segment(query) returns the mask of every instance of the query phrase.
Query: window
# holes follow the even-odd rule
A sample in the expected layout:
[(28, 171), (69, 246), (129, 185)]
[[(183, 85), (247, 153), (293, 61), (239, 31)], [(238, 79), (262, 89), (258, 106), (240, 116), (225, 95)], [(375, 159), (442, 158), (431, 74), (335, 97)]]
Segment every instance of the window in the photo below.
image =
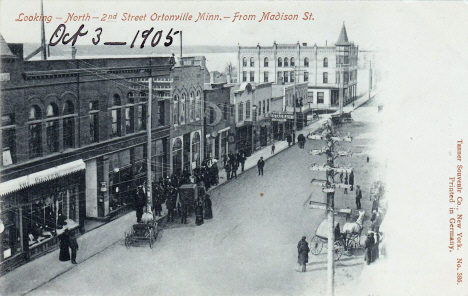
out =
[(328, 67), (328, 59), (326, 56), (323, 60), (323, 67)]
[(29, 122), (28, 126), (29, 134), (29, 157), (32, 158), (40, 156), (42, 153), (42, 123), (41, 121), (42, 117), (42, 113), (40, 108), (36, 104), (30, 109), (29, 116)]
[(317, 92), (317, 104), (323, 104), (324, 102), (324, 92)]
[(138, 131), (146, 130), (146, 121), (147, 115), (146, 104), (139, 104), (137, 107), (137, 127)]
[(251, 108), (251, 104), (250, 101), (247, 101), (246, 104), (246, 114), (245, 118), (248, 119), (250, 119)]
[(308, 72), (304, 72), (304, 82), (308, 82), (309, 80), (309, 73)]
[(16, 163), (16, 128), (15, 115), (14, 113), (6, 115), (2, 115), (2, 120), (1, 137), (3, 146), (2, 159), (2, 166), (12, 165), (10, 164)]
[(264, 82), (268, 82), (268, 80), (269, 72), (265, 71), (264, 74)]
[(305, 58), (304, 59), (304, 67), (309, 67), (309, 58), (307, 57)]
[(339, 84), (341, 79), (340, 77), (340, 75), (341, 77), (340, 72), (336, 72), (336, 83)]
[(90, 127), (89, 142), (92, 143), (99, 142), (99, 104), (98, 106), (99, 101), (95, 100), (97, 101), (91, 101), (89, 104), (89, 123)]
[(266, 112), (266, 103), (264, 99), (263, 104), (263, 114), (267, 113)]
[(313, 97), (314, 93), (312, 92), (308, 92), (308, 101), (309, 103), (313, 103)]
[(130, 106), (132, 107), (127, 107), (125, 110), (125, 118), (126, 134), (129, 134), (134, 132), (134, 106)]
[(181, 172), (182, 164), (182, 149), (183, 144), (181, 139), (179, 138), (175, 138), (177, 139), (174, 139), (172, 151), (173, 159), (173, 171), (176, 172)]
[(182, 94), (182, 98), (179, 104), (179, 124), (185, 124), (185, 109), (186, 97), (186, 93)]
[(63, 119), (63, 148), (66, 149), (70, 148), (74, 148), (75, 132), (75, 112), (73, 103), (70, 101), (66, 101), (64, 106)]
[(243, 120), (243, 103), (241, 103), (243, 102), (239, 103), (238, 108), (238, 120), (239, 122)]
[(245, 56), (243, 59), (243, 67), (247, 67), (247, 59)]
[(290, 60), (290, 66), (295, 66), (295, 59), (293, 56)]
[(328, 83), (328, 74), (329, 73), (325, 72), (323, 74), (323, 83)]
[(284, 75), (284, 80), (282, 81), (286, 82), (289, 82), (289, 72), (286, 72), (285, 70)]
[(53, 103), (47, 106), (46, 115), (46, 134), (48, 153), (59, 152), (59, 128), (58, 109), (57, 105)]
[(166, 125), (165, 114), (165, 101), (161, 100), (159, 101), (158, 102), (158, 126), (162, 126)]
[(121, 100), (119, 95), (118, 94), (114, 94), (113, 99), (113, 104), (111, 112), (112, 124), (112, 129), (111, 138), (116, 137), (118, 137), (122, 135), (121, 121), (122, 114), (121, 116), (121, 108), (118, 107), (121, 105)]
[(250, 82), (254, 82), (254, 71), (250, 71)]
[(277, 77), (279, 78), (277, 78), (278, 82), (279, 83), (283, 82), (283, 73), (282, 71), (278, 71), (277, 73)]
[(243, 71), (242, 80), (244, 82), (248, 81), (247, 80), (247, 71)]
[(200, 144), (200, 134), (197, 132), (196, 131), (193, 135), (192, 142), (192, 169), (195, 165), (195, 167), (200, 167), (200, 151), (201, 153)]
[(278, 59), (278, 67), (282, 67), (282, 59), (280, 56)]
[(269, 106), (270, 108), (270, 101), (268, 98), (267, 103), (267, 110), (268, 114), (270, 110)]
[(189, 112), (190, 116), (190, 120), (191, 122), (195, 121), (195, 96), (193, 92), (191, 92), (190, 95), (190, 110)]
[(284, 58), (284, 67), (288, 67), (289, 65), (289, 63), (288, 58)]
[(349, 73), (348, 72), (344, 72), (344, 83), (348, 83)]
[(196, 118), (198, 121), (201, 117), (202, 108), (201, 105), (202, 104), (201, 97), (201, 93), (198, 89), (195, 99), (195, 104), (196, 104), (195, 108)]
[(176, 94), (174, 97), (173, 104), (173, 123), (174, 125), (178, 125), (179, 121), (179, 98)]
[(269, 61), (268, 57), (265, 57), (264, 60), (264, 67), (269, 67)]
[(254, 59), (252, 56), (250, 59), (250, 67), (254, 67), (254, 63), (255, 65), (254, 60)]
[(186, 97), (185, 98), (185, 117), (186, 123), (189, 123), (190, 119), (190, 99)]
[(289, 81), (294, 82), (295, 78), (295, 73), (296, 72), (292, 71), (291, 70), (290, 75), (291, 80)]
[(259, 101), (258, 110), (258, 114), (261, 115), (262, 107), (261, 109), (262, 105), (262, 103), (263, 102)]

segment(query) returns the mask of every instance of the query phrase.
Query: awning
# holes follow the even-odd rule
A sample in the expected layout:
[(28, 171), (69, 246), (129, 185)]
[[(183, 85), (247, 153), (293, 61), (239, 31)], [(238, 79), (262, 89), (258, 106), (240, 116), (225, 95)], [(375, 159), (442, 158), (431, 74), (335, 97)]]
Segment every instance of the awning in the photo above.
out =
[(85, 163), (82, 159), (54, 167), (38, 172), (15, 179), (4, 182), (0, 184), (0, 196), (26, 188), (31, 186), (58, 178), (85, 169)]

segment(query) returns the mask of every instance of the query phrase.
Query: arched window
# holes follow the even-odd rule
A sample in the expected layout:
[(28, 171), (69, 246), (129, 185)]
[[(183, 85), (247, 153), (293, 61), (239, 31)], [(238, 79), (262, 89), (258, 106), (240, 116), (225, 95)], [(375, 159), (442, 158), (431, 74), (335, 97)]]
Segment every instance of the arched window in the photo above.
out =
[(243, 59), (243, 67), (247, 67), (247, 59), (245, 56)]
[(264, 60), (264, 67), (269, 67), (269, 61), (268, 57), (265, 57)]
[(255, 63), (254, 64), (254, 59), (252, 56), (250, 59), (250, 67), (254, 67)]
[(185, 119), (186, 123), (189, 123), (190, 121), (190, 99), (186, 97), (185, 98)]
[(304, 67), (309, 67), (309, 59), (310, 58), (306, 57), (304, 59)]
[(295, 59), (293, 56), (290, 60), (290, 66), (295, 66)]
[(186, 93), (182, 94), (182, 98), (179, 104), (179, 123), (181, 124), (185, 124), (185, 120), (186, 104), (185, 106), (186, 100)]
[[(141, 91), (139, 95), (139, 101), (137, 107), (137, 131), (146, 130), (146, 123), (147, 111), (146, 111), (148, 99), (148, 92), (146, 91)], [(131, 118), (130, 119), (130, 123), (131, 122), (135, 121)], [(130, 114), (134, 114), (134, 110), (133, 113), (130, 109)]]
[(172, 151), (173, 159), (173, 172), (182, 172), (182, 147), (183, 149), (182, 140), (179, 138), (175, 138), (177, 139), (174, 139)]
[(41, 110), (37, 105), (33, 105), (30, 110), (28, 119), (29, 121), (28, 125), (29, 135), (29, 157), (32, 158), (36, 157), (41, 156), (42, 152), (42, 114)]
[(239, 103), (238, 108), (238, 120), (239, 122), (243, 120), (243, 103), (241, 103), (243, 102)]
[(173, 101), (173, 123), (174, 125), (178, 125), (179, 123), (179, 97), (176, 95), (175, 94)]
[(289, 61), (287, 57), (285, 58), (284, 59), (284, 66), (287, 67), (289, 66)]
[(59, 152), (59, 120), (58, 107), (54, 102), (48, 105), (46, 112), (46, 134), (48, 153)]
[(278, 59), (278, 67), (282, 67), (282, 59), (280, 56)]
[(63, 149), (74, 148), (75, 128), (75, 112), (73, 103), (70, 101), (66, 101), (64, 106), (63, 117)]
[(326, 56), (323, 60), (323, 67), (328, 67), (328, 59)]
[(191, 92), (190, 95), (190, 121), (194, 121), (195, 119), (195, 97), (193, 92)]
[(197, 120), (201, 118), (201, 113), (202, 109), (201, 102), (201, 93), (198, 89), (195, 100), (195, 110), (196, 118)]
[(113, 105), (111, 109), (111, 114), (112, 124), (111, 122), (112, 127), (111, 134), (111, 138), (116, 137), (120, 137), (122, 134), (121, 119), (122, 115), (121, 113), (122, 111), (120, 107), (121, 105), (121, 99), (119, 95), (114, 93), (113, 98)]
[(192, 142), (192, 168), (193, 168), (195, 162), (195, 167), (200, 167), (200, 143), (200, 134), (197, 132), (196, 131), (193, 135)]

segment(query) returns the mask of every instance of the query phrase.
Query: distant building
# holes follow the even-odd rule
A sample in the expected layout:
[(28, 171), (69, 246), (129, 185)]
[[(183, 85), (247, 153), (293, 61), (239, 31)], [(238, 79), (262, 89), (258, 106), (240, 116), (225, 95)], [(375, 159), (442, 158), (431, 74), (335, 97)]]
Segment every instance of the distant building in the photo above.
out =
[(254, 47), (238, 47), (238, 65), (240, 82), (260, 83), (269, 82), (276, 84), (308, 83), (309, 89), (309, 99), (315, 109), (334, 109), (338, 108), (340, 91), (343, 96), (344, 106), (357, 98), (357, 91), (358, 47), (348, 40), (346, 29), (343, 24), (338, 40), (334, 45), (319, 46), (315, 44), (309, 47), (307, 43), (287, 44), (279, 44), (275, 43), (269, 47), (265, 47), (258, 45)]

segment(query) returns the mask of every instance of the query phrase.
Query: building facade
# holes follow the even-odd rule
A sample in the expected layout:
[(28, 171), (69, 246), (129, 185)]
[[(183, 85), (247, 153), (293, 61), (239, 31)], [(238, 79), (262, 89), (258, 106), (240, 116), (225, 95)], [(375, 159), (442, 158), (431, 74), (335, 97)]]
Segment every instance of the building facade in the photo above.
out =
[(343, 96), (344, 106), (357, 98), (357, 75), (358, 55), (359, 47), (348, 41), (346, 29), (344, 23), (337, 42), (331, 46), (309, 46), (305, 43), (289, 44), (279, 44), (275, 43), (269, 47), (258, 46), (254, 47), (238, 47), (238, 65), (240, 82), (260, 83), (271, 82), (276, 84), (303, 83), (308, 83), (309, 89), (309, 97), (315, 109), (332, 109), (338, 107), (340, 92)]

